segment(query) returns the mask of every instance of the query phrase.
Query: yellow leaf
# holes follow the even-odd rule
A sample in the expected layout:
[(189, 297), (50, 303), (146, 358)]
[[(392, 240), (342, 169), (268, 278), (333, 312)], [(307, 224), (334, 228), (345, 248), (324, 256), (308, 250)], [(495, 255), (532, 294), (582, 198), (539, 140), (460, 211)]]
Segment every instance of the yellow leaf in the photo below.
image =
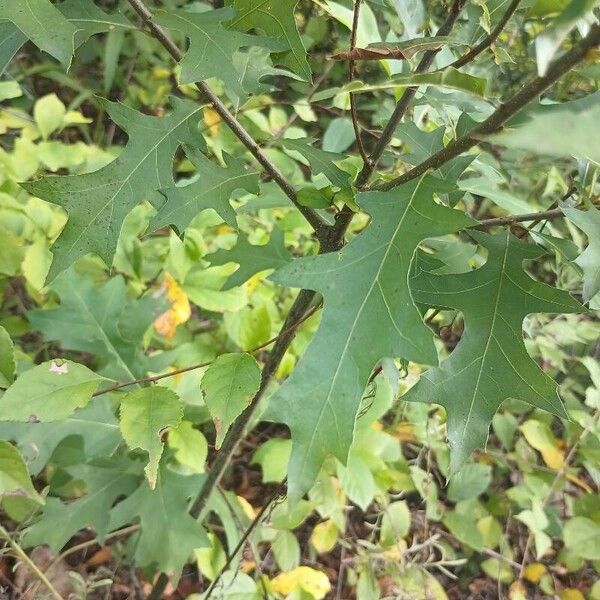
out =
[(221, 121), (220, 117), (216, 111), (210, 108), (204, 108), (204, 121), (209, 130), (211, 135), (214, 137), (218, 134), (219, 130), (219, 126)]
[(564, 464), (564, 452), (558, 447), (557, 442), (552, 433), (548, 425), (536, 420), (531, 419), (522, 424), (520, 428), (530, 446), (541, 453), (543, 459), (547, 466), (553, 469), (558, 470), (562, 468)]
[(258, 273), (249, 278), (245, 285), (249, 295), (256, 289), (260, 282), (264, 279), (264, 275), (262, 273)]
[(527, 600), (527, 593), (525, 587), (518, 581), (514, 581), (511, 585), (509, 589), (509, 600)]
[(159, 334), (169, 338), (174, 336), (176, 329), (178, 325), (186, 322), (191, 317), (191, 309), (187, 296), (171, 275), (168, 272), (163, 283), (163, 289), (166, 293), (167, 297), (171, 303), (170, 309), (158, 317), (154, 322), (155, 329)]
[(318, 553), (327, 553), (333, 549), (337, 542), (339, 530), (336, 524), (330, 520), (326, 520), (316, 525), (310, 537), (310, 541)]
[(223, 235), (227, 234), (232, 233), (235, 231), (232, 227), (226, 224), (222, 224), (217, 227), (216, 231), (217, 235)]
[(256, 516), (255, 510), (252, 506), (246, 499), (241, 496), (237, 496), (238, 502), (239, 502), (244, 513), (249, 519), (253, 520)]
[(331, 589), (330, 583), (325, 573), (306, 566), (300, 566), (290, 571), (279, 574), (271, 581), (271, 586), (274, 591), (286, 596), (298, 587), (309, 593), (317, 600), (322, 600)]
[(415, 441), (414, 431), (412, 423), (406, 422), (401, 422), (396, 425), (393, 429), (389, 430), (390, 434), (397, 439), (403, 442), (410, 442)]
[(523, 574), (525, 579), (533, 584), (537, 584), (541, 580), (542, 576), (546, 574), (547, 570), (546, 566), (541, 563), (531, 563), (525, 567)]
[(253, 571), (256, 567), (256, 562), (252, 560), (248, 561), (244, 561), (242, 564), (240, 569), (243, 573), (248, 574)]
[(407, 548), (407, 542), (403, 539), (399, 539), (392, 547), (382, 552), (377, 554), (377, 558), (390, 562), (397, 562), (401, 560)]
[(581, 591), (573, 588), (566, 588), (560, 592), (559, 591), (559, 596), (560, 600), (585, 600), (585, 598)]
[(167, 79), (171, 76), (171, 72), (170, 70), (166, 68), (157, 67), (152, 70), (151, 74), (151, 78), (155, 80), (163, 80)]

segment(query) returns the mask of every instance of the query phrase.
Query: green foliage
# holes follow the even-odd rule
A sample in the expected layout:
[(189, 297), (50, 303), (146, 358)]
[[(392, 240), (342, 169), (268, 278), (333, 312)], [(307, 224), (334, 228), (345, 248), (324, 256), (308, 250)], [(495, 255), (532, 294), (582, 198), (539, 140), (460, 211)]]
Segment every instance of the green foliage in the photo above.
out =
[(225, 354), (218, 357), (203, 376), (201, 385), (206, 405), (214, 421), (216, 432), (216, 447), (219, 448), (230, 426), (249, 404), (260, 385), (260, 369), (255, 359), (248, 354), (241, 353), (237, 354)]
[(124, 218), (138, 203), (152, 195), (156, 190), (167, 187), (173, 183), (172, 156), (181, 142), (201, 144), (201, 138), (197, 130), (199, 107), (193, 103), (173, 98), (174, 111), (169, 116), (161, 118), (144, 115), (123, 105), (107, 102), (105, 106), (113, 121), (127, 131), (130, 137), (127, 145), (117, 159), (102, 169), (92, 173), (67, 177), (48, 177), (24, 185), (28, 192), (49, 201), (63, 206), (69, 215), (69, 219), (60, 237), (53, 247), (54, 259), (48, 276), (51, 281), (80, 257), (91, 252), (98, 254), (107, 264), (111, 265)]
[(311, 487), (325, 458), (331, 453), (345, 462), (352, 440), (353, 426), (364, 389), (372, 370), (381, 359), (390, 356), (401, 356), (427, 364), (436, 364), (437, 358), (431, 334), (424, 325), (407, 286), (398, 283), (408, 280), (413, 257), (420, 242), (427, 236), (450, 233), (470, 224), (471, 220), (463, 214), (436, 204), (433, 199), (434, 191), (443, 186), (438, 180), (425, 176), (400, 189), (385, 193), (371, 193), (359, 196), (359, 203), (373, 217), (370, 226), (350, 244), (338, 253), (300, 259), (281, 269), (272, 278), (281, 284), (317, 290), (324, 296), (324, 315), (317, 334), (294, 372), (271, 399), (271, 418), (285, 423), (290, 427), (294, 444), (288, 473), (291, 498), (297, 500)]
[(451, 452), (451, 472), (456, 472), (475, 448), (485, 446), (488, 428), (493, 416), (503, 401), (509, 398), (519, 399), (563, 417), (568, 417), (558, 398), (556, 383), (541, 371), (528, 355), (522, 339), (522, 321), (529, 313), (581, 311), (581, 306), (566, 293), (536, 282), (523, 272), (522, 261), (536, 259), (543, 253), (538, 247), (525, 245), (507, 232), (492, 236), (473, 231), (472, 236), (489, 250), (485, 266), (472, 272), (458, 275), (442, 276), (420, 273), (410, 283), (416, 301), (425, 304), (461, 310), (465, 323), (465, 332), (456, 350), (439, 367), (427, 372), (404, 399), (414, 401), (440, 404), (445, 407), (448, 417), (448, 436)]
[[(80, 543), (110, 545), (111, 569), (86, 564), (72, 596), (91, 594), (109, 571), (122, 588), (135, 576), (159, 598), (165, 572), (174, 588), (185, 566), (186, 578), (174, 594), (203, 597), (211, 580), (216, 597), (320, 600), (329, 595), (366, 600), (402, 595), (412, 599), (469, 596), (596, 598), (600, 517), (600, 364), (598, 360), (600, 273), (597, 2), (588, 0), (512, 2), (297, 0), (166, 1), (150, 6), (147, 20), (137, 0), (115, 4), (80, 0), (0, 0), (0, 500), (2, 525), (27, 552), (43, 545), (55, 554)], [(183, 51), (177, 62), (157, 26)]]
[(121, 401), (120, 410), (120, 427), (124, 440), (132, 450), (140, 449), (148, 453), (148, 462), (145, 468), (146, 475), (151, 489), (155, 488), (158, 472), (158, 465), (163, 452), (163, 445), (162, 436), (171, 428), (176, 428), (181, 422), (183, 415), (182, 403), (174, 392), (158, 385), (128, 393)]

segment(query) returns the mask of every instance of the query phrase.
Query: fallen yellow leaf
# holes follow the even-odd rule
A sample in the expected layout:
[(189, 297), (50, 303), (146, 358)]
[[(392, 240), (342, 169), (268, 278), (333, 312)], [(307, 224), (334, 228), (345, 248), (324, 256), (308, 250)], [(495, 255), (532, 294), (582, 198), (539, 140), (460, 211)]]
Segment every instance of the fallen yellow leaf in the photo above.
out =
[(525, 587), (520, 582), (516, 581), (511, 584), (509, 591), (509, 600), (527, 600), (527, 595)]
[(547, 571), (546, 566), (541, 563), (531, 563), (526, 566), (523, 573), (524, 578), (528, 581), (536, 585), (546, 573)]
[(283, 595), (287, 595), (299, 587), (313, 596), (317, 600), (322, 600), (331, 589), (330, 583), (325, 573), (306, 566), (300, 566), (290, 571), (279, 574), (271, 581), (271, 586), (274, 591)]
[(559, 596), (560, 600), (586, 600), (582, 592), (576, 589), (572, 588), (567, 588), (559, 592)]
[(256, 515), (255, 511), (251, 504), (244, 498), (241, 496), (237, 496), (238, 501), (240, 504), (244, 513), (249, 519), (253, 520)]
[(336, 524), (332, 520), (327, 520), (317, 524), (314, 528), (310, 538), (311, 543), (319, 554), (330, 552), (336, 544), (339, 534), (339, 530)]
[(186, 322), (191, 317), (191, 308), (187, 296), (171, 275), (167, 273), (163, 284), (163, 288), (166, 292), (167, 297), (171, 303), (171, 308), (158, 317), (154, 322), (155, 331), (165, 337), (170, 338), (174, 336), (178, 325)]

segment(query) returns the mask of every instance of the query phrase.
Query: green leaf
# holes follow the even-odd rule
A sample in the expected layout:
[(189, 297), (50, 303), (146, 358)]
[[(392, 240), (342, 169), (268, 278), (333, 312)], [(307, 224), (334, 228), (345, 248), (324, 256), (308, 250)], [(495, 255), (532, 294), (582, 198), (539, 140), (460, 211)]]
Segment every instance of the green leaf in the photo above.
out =
[(9, 21), (2, 21), (0, 24), (0, 76), (2, 74), (16, 53), (27, 40), (27, 36), (24, 35), (16, 25)]
[(294, 12), (298, 0), (257, 0), (227, 0), (226, 4), (233, 7), (236, 11), (236, 16), (229, 24), (230, 28), (243, 31), (254, 29), (258, 30), (283, 42), (288, 50), (273, 55), (274, 63), (283, 65), (299, 75), (306, 80), (310, 80), (312, 75), (310, 67), (306, 59), (306, 51), (296, 27)]
[(600, 560), (600, 525), (591, 519), (584, 517), (576, 517), (567, 521), (563, 530), (563, 537), (565, 545), (570, 551), (579, 556), (588, 560)]
[(381, 546), (392, 546), (396, 544), (409, 533), (411, 518), (409, 509), (405, 501), (400, 500), (392, 503), (384, 509), (379, 540)]
[(247, 97), (253, 94), (257, 95), (269, 93), (274, 89), (274, 86), (264, 81), (266, 78), (275, 77), (286, 77), (296, 79), (300, 78), (286, 70), (274, 68), (270, 58), (270, 51), (266, 48), (253, 46), (243, 51), (236, 52), (233, 56), (233, 64), (237, 72), (241, 74), (240, 85), (243, 93), (239, 94), (230, 91), (229, 95), (236, 110)]
[[(0, 326), (0, 388), (8, 388), (14, 380), (14, 376), (16, 371), (16, 363), (14, 353), (14, 345), (8, 333), (4, 327)], [(1, 397), (0, 402), (2, 402)]]
[[(557, 156), (576, 156), (600, 163), (600, 141), (595, 129), (600, 118), (600, 91), (577, 100), (558, 104), (540, 105), (520, 116), (506, 126), (501, 133), (488, 137), (491, 141), (509, 148), (524, 150), (538, 155)], [(538, 143), (543, 138), (543, 144)]]
[(536, 246), (523, 243), (507, 232), (491, 236), (478, 232), (470, 232), (472, 236), (488, 250), (488, 259), (484, 266), (472, 272), (448, 275), (437, 275), (421, 272), (410, 283), (414, 299), (420, 303), (463, 311), (465, 331), (457, 347), (441, 366), (427, 371), (416, 385), (404, 396), (404, 400), (440, 404), (446, 409), (448, 435), (451, 452), (450, 473), (455, 474), (474, 449), (485, 445), (489, 425), (497, 409), (503, 401), (509, 398), (519, 399), (563, 417), (567, 415), (558, 395), (556, 383), (544, 373), (526, 351), (522, 335), (522, 321), (530, 313), (580, 312), (583, 307), (565, 292), (535, 281), (523, 271), (522, 262), (538, 258), (544, 251)]
[(386, 193), (374, 192), (359, 194), (359, 203), (373, 218), (368, 227), (339, 252), (299, 259), (276, 272), (271, 278), (282, 285), (315, 290), (324, 296), (324, 312), (318, 331), (290, 378), (273, 394), (268, 416), (289, 426), (292, 432), (293, 448), (289, 468), (289, 495), (295, 501), (311, 487), (325, 458), (331, 454), (345, 462), (350, 447), (356, 414), (371, 371), (383, 357), (400, 357), (427, 364), (436, 364), (437, 357), (431, 332), (424, 324), (406, 283), (417, 247), (424, 238), (453, 232), (473, 222), (465, 214), (434, 203), (434, 193), (451, 190), (434, 177), (426, 176)]
[(210, 255), (203, 257), (213, 265), (222, 265), (232, 262), (236, 263), (240, 266), (227, 280), (222, 289), (227, 290), (241, 285), (247, 281), (255, 274), (267, 270), (280, 268), (292, 260), (292, 256), (284, 244), (284, 235), (280, 228), (275, 226), (267, 243), (263, 245), (254, 245), (249, 243), (247, 238), (240, 232), (237, 237), (236, 244), (229, 250), (221, 249)]
[(150, 229), (155, 230), (171, 224), (181, 233), (202, 210), (213, 208), (224, 221), (233, 227), (237, 227), (236, 214), (229, 201), (233, 192), (238, 189), (244, 189), (249, 192), (255, 194), (259, 193), (257, 172), (246, 170), (242, 161), (225, 156), (227, 167), (223, 168), (208, 160), (199, 150), (185, 145), (185, 152), (197, 171), (197, 180), (185, 186), (174, 186), (160, 190), (166, 200), (160, 206), (156, 200), (157, 213), (150, 222)]
[(252, 464), (259, 464), (262, 470), (262, 479), (263, 483), (271, 482), (280, 483), (284, 478), (291, 451), (291, 439), (272, 438), (260, 445), (254, 452), (252, 458)]
[(215, 446), (219, 448), (230, 426), (248, 405), (260, 386), (260, 369), (256, 361), (251, 355), (244, 353), (232, 353), (219, 356), (208, 369), (202, 378), (201, 387), (206, 405), (209, 410), (215, 424), (217, 435)]
[(114, 277), (98, 288), (89, 279), (73, 270), (68, 270), (59, 276), (50, 287), (61, 299), (60, 307), (51, 309), (29, 311), (28, 317), (34, 329), (41, 331), (45, 339), (58, 341), (64, 349), (88, 352), (96, 356), (103, 366), (98, 372), (114, 380), (133, 380), (145, 375), (152, 364), (141, 348), (144, 333), (156, 317), (164, 311), (164, 302), (149, 296), (133, 300), (128, 298), (125, 280), (120, 276)]
[(381, 83), (368, 84), (358, 80), (353, 81), (341, 87), (330, 88), (317, 93), (312, 97), (312, 101), (317, 102), (330, 98), (342, 93), (362, 93), (393, 89), (393, 90), (416, 86), (432, 86), (462, 91), (466, 92), (478, 97), (485, 98), (488, 80), (464, 73), (452, 67), (447, 67), (443, 70), (426, 73), (415, 73), (408, 75), (401, 75), (393, 77)]
[(28, 422), (33, 421), (46, 422), (62, 420), (69, 416), (77, 409), (87, 405), (103, 378), (83, 365), (66, 360), (51, 360), (23, 372), (0, 399), (0, 420)]
[(14, 440), (27, 460), (30, 471), (33, 475), (37, 475), (47, 463), (54, 451), (61, 441), (70, 436), (78, 436), (83, 439), (85, 455), (88, 460), (95, 458), (110, 456), (116, 449), (122, 441), (118, 423), (112, 411), (109, 400), (103, 396), (93, 400), (89, 405), (63, 420), (49, 423), (17, 423), (13, 422), (5, 423), (0, 422), (0, 439)]
[(536, 44), (536, 56), (539, 76), (544, 76), (550, 63), (561, 44), (567, 37), (570, 31), (576, 26), (577, 22), (591, 12), (598, 2), (598, 0), (572, 0), (549, 25), (545, 27), (535, 40)]
[(77, 28), (67, 21), (60, 11), (48, 0), (0, 0), (0, 15), (11, 22), (40, 49), (51, 55), (69, 68), (75, 47), (74, 40)]
[(180, 144), (185, 142), (201, 146), (203, 142), (197, 128), (201, 108), (194, 102), (172, 98), (173, 110), (170, 115), (161, 118), (145, 115), (121, 104), (105, 102), (106, 109), (114, 122), (129, 134), (128, 143), (118, 158), (98, 171), (81, 175), (54, 177), (46, 177), (34, 182), (21, 184), (28, 192), (45, 200), (60, 205), (67, 211), (69, 219), (61, 235), (53, 246), (54, 259), (48, 276), (51, 281), (80, 257), (92, 252), (97, 253), (109, 266), (112, 261), (123, 221), (132, 208), (142, 201), (151, 198), (154, 191), (174, 185), (172, 163), (174, 154)]
[(286, 139), (282, 140), (282, 144), (286, 149), (296, 151), (306, 158), (315, 174), (321, 173), (325, 175), (332, 185), (341, 189), (350, 189), (350, 174), (336, 166), (334, 161), (342, 161), (346, 156), (337, 153), (327, 152), (314, 147), (314, 140), (307, 138), (301, 139)]
[(585, 302), (589, 302), (600, 290), (600, 211), (591, 205), (586, 212), (570, 207), (563, 207), (562, 211), (567, 217), (567, 218), (584, 231), (588, 238), (588, 246), (585, 250), (575, 261), (583, 270), (584, 287), (583, 288), (583, 298)]
[[(66, 19), (68, 23), (76, 29), (73, 42), (76, 49), (93, 35), (118, 29), (122, 31), (127, 30), (133, 30), (137, 28), (118, 12), (107, 13), (98, 8), (91, 0), (67, 0), (54, 6)], [(12, 21), (0, 21), (0, 75), (15, 54), (27, 40), (27, 36)], [(54, 16), (58, 16), (52, 11)]]
[(120, 409), (120, 429), (127, 444), (132, 450), (141, 449), (148, 453), (148, 462), (144, 470), (150, 486), (153, 490), (156, 484), (159, 462), (163, 452), (164, 445), (162, 438), (165, 432), (178, 426), (183, 417), (183, 405), (177, 394), (167, 388), (158, 386), (153, 386), (131, 392), (125, 395), (121, 402)]
[(188, 514), (188, 501), (196, 495), (202, 483), (202, 476), (197, 475), (185, 476), (175, 473), (163, 465), (159, 471), (155, 489), (151, 489), (146, 481), (127, 498), (115, 506), (111, 512), (109, 532), (139, 520), (141, 527), (141, 534), (134, 547), (134, 555), (137, 565), (150, 567), (156, 563), (161, 571), (178, 576), (194, 549), (211, 545), (204, 530), (198, 521)]
[(205, 437), (199, 430), (195, 429), (190, 421), (182, 420), (178, 426), (170, 430), (168, 436), (168, 446), (174, 450), (175, 459), (182, 465), (189, 468), (193, 473), (203, 473), (208, 452), (208, 445)]
[(534, 537), (536, 552), (536, 556), (539, 560), (552, 546), (552, 540), (545, 531), (549, 525), (549, 520), (539, 499), (532, 502), (532, 509), (527, 509), (516, 515), (516, 518), (527, 525)]
[(228, 93), (233, 100), (247, 95), (242, 83), (244, 72), (237, 70), (233, 58), (240, 48), (252, 46), (265, 46), (275, 49), (281, 49), (281, 44), (275, 40), (226, 30), (220, 23), (233, 19), (235, 12), (231, 7), (203, 12), (194, 12), (181, 10), (157, 14), (155, 21), (162, 26), (183, 32), (189, 38), (189, 47), (179, 64), (181, 68), (180, 80), (183, 85), (215, 77), (223, 82)]
[(107, 532), (111, 508), (119, 497), (127, 495), (134, 491), (139, 484), (140, 464), (120, 458), (79, 465), (68, 468), (68, 473), (76, 480), (80, 480), (86, 482), (86, 492), (81, 498), (64, 503), (59, 498), (48, 498), (41, 516), (25, 533), (24, 542), (29, 548), (43, 544), (49, 546), (54, 553), (60, 551), (77, 532), (88, 527), (93, 527), (101, 545)]
[(199, 306), (213, 312), (237, 312), (247, 305), (247, 297), (244, 288), (233, 288), (221, 290), (235, 270), (235, 266), (230, 264), (205, 268), (200, 266), (190, 271), (185, 280), (183, 288), (190, 300)]
[(43, 499), (36, 491), (32, 483), (24, 461), (18, 450), (10, 443), (0, 439), (0, 498), (10, 496), (18, 496), (28, 498), (41, 504), (45, 503)]
[(463, 466), (451, 479), (448, 488), (448, 499), (455, 502), (476, 498), (485, 491), (491, 482), (492, 471), (489, 465), (477, 463), (470, 463)]
[(124, 16), (118, 12), (107, 13), (96, 6), (93, 0), (67, 0), (57, 5), (58, 9), (65, 17), (77, 30), (75, 37), (75, 48), (79, 47), (92, 36), (101, 33), (110, 32), (116, 30), (126, 31), (127, 30), (135, 31), (138, 28)]

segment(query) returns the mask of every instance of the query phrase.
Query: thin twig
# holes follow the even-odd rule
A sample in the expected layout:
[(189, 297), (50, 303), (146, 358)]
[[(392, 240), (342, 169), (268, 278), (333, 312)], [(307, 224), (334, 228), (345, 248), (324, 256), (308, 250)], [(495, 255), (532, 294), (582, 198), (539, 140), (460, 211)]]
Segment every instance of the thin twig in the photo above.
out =
[[(293, 186), (285, 177), (274, 163), (265, 155), (260, 147), (220, 99), (204, 81), (195, 82), (196, 88), (207, 97), (217, 113), (236, 136), (255, 158), (269, 175), (279, 186), (310, 224), (313, 228), (318, 239), (322, 238), (328, 226), (326, 222), (313, 210), (298, 203), (296, 190)], [(148, 9), (142, 0), (127, 0), (141, 18), (152, 34), (170, 54), (172, 58), (178, 62), (183, 58), (182, 53), (162, 27), (154, 22), (152, 13)]]
[[(363, 160), (364, 165), (368, 164), (370, 160), (362, 141), (361, 134), (361, 130), (359, 122), (357, 104), (356, 94), (350, 92), (349, 96), (352, 121), (357, 145), (360, 154)], [(350, 41), (350, 52), (354, 49), (356, 45), (361, 3), (361, 0), (354, 0), (354, 7), (352, 27)], [(349, 60), (349, 81), (352, 82), (356, 75), (356, 64), (354, 60)]]
[(233, 551), (229, 555), (223, 566), (217, 574), (203, 596), (203, 600), (208, 600), (211, 596), (217, 585), (226, 571), (228, 570), (239, 551), (242, 549), (250, 535), (262, 520), (265, 514), (271, 505), (277, 498), (281, 496), (285, 487), (287, 478), (282, 481), (268, 500), (261, 508), (253, 520), (244, 532)]
[(472, 227), (478, 229), (487, 229), (496, 226), (512, 225), (517, 223), (530, 222), (536, 223), (543, 220), (550, 220), (564, 216), (562, 211), (560, 208), (557, 208), (544, 211), (511, 216), (486, 219), (478, 221), (478, 223)]
[(512, 1), (508, 8), (496, 25), (483, 40), (472, 48), (461, 57), (451, 64), (450, 66), (457, 69), (472, 61), (481, 53), (492, 45), (498, 37), (520, 4), (521, 0), (512, 0)]
[(18, 557), (27, 567), (32, 573), (48, 590), (56, 600), (63, 600), (61, 596), (46, 576), (30, 558), (2, 525), (0, 525), (0, 536), (4, 538)]
[(513, 96), (503, 104), (486, 119), (465, 135), (451, 142), (444, 148), (402, 175), (372, 189), (386, 191), (419, 177), (427, 171), (436, 169), (478, 144), (482, 138), (497, 132), (511, 118), (585, 58), (589, 51), (600, 45), (600, 25), (594, 24), (590, 29), (588, 35), (551, 65), (544, 76), (533, 78), (527, 83)]
[[(358, 176), (356, 184), (359, 189), (365, 186), (377, 165), (385, 149), (391, 140), (394, 132), (405, 114), (418, 89), (418, 86), (407, 87), (402, 97), (398, 102), (391, 117), (383, 131), (370, 156), (368, 162), (364, 164), (362, 169)], [(448, 35), (452, 29), (466, 1), (467, 0), (455, 0), (449, 12), (448, 16), (436, 33), (436, 37)], [(427, 71), (430, 67), (439, 49), (426, 51), (414, 72), (419, 73)]]
[[(210, 361), (200, 363), (174, 370), (169, 372), (154, 376), (150, 376), (116, 384), (94, 393), (91, 397), (95, 397), (127, 387), (147, 383), (155, 383), (160, 380), (203, 368), (211, 365), (215, 361)], [(319, 306), (315, 306), (302, 317), (303, 318), (286, 330), (282, 330), (278, 335), (255, 347), (246, 352), (253, 354), (263, 349), (276, 342), (280, 336), (284, 335), (295, 329), (315, 313)]]

